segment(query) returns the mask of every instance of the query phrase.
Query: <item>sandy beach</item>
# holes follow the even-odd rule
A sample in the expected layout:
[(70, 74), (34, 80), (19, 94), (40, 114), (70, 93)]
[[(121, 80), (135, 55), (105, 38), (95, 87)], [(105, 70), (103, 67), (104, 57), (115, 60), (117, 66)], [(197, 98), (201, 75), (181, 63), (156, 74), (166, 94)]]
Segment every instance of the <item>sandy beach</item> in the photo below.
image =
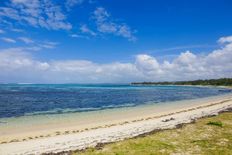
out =
[(100, 143), (108, 143), (122, 140), (126, 138), (131, 138), (155, 130), (173, 128), (180, 124), (192, 122), (196, 119), (212, 115), (216, 115), (221, 111), (232, 108), (232, 94), (224, 95), (200, 99), (194, 100), (187, 100), (178, 102), (178, 104), (169, 103), (157, 104), (127, 108), (122, 108), (110, 110), (105, 110), (90, 112), (53, 115), (44, 115), (26, 116), (15, 118), (9, 118), (1, 119), (0, 134), (0, 154), (29, 154), (54, 153), (73, 150), (81, 150), (89, 147), (93, 147)]

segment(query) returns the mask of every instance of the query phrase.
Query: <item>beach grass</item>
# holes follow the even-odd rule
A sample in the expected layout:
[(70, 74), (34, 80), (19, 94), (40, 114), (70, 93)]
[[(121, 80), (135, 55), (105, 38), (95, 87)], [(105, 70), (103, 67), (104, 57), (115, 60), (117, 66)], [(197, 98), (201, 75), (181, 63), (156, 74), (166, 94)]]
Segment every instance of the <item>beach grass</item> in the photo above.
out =
[(104, 145), (98, 145), (101, 147), (94, 148), (90, 148), (82, 152), (72, 153), (75, 155), (79, 154), (84, 155), (121, 155), (138, 155), (173, 154), (216, 154), (232, 154), (232, 112), (227, 112), (213, 117), (205, 118), (198, 120), (194, 123), (185, 125), (177, 129), (173, 129), (161, 131), (147, 135), (143, 137), (139, 137)]

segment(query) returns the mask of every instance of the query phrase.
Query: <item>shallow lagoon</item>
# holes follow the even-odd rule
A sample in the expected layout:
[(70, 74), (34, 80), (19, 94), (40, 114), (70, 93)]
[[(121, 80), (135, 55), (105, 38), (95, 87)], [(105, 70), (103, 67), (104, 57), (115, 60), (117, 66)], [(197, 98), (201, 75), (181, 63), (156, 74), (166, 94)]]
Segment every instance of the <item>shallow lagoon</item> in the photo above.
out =
[(168, 102), (202, 98), (226, 94), (232, 91), (227, 89), (216, 87), (202, 87), (180, 86), (138, 86), (123, 84), (52, 84), (4, 84), (0, 86), (0, 118), (24, 116), (25, 115), (35, 115), (69, 113), (78, 112), (93, 111), (124, 107), (131, 107), (149, 104), (160, 104)]

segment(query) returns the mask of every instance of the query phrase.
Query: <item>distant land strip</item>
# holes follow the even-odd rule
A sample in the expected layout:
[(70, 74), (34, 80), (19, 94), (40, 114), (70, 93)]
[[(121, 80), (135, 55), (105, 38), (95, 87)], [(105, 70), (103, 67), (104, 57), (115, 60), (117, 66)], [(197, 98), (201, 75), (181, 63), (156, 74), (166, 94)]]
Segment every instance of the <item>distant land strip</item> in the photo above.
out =
[(186, 81), (175, 81), (171, 82), (167, 81), (161, 82), (133, 82), (130, 84), (135, 85), (195, 85), (212, 86), (232, 86), (232, 78), (221, 78), (219, 79), (210, 79), (202, 80)]

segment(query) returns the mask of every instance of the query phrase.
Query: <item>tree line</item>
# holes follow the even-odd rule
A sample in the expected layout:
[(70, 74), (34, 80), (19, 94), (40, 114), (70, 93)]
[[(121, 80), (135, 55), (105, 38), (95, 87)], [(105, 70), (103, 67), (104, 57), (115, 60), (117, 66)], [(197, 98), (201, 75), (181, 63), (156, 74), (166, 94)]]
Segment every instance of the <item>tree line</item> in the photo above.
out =
[(202, 80), (186, 81), (176, 81), (170, 82), (166, 81), (162, 82), (133, 82), (130, 84), (135, 85), (205, 85), (222, 86), (232, 86), (232, 78), (221, 78), (219, 79), (210, 79)]

